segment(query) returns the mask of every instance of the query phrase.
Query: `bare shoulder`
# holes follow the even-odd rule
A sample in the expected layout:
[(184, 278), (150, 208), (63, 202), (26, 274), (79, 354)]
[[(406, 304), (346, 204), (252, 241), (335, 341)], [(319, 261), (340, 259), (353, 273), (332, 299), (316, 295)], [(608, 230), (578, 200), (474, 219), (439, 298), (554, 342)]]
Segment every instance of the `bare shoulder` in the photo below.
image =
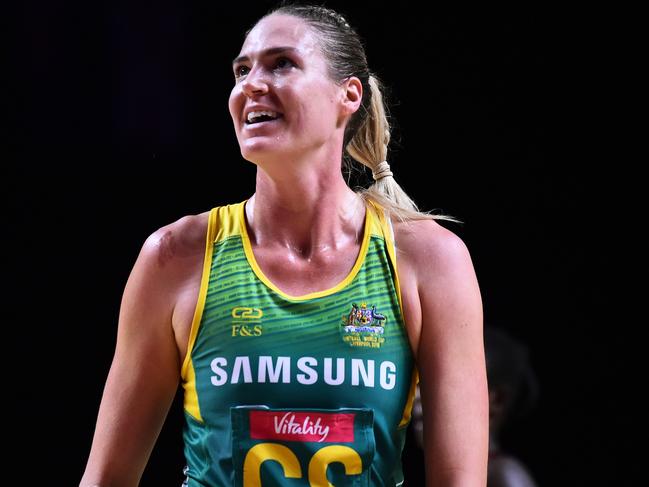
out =
[(429, 323), (429, 329), (434, 322), (438, 328), (452, 328), (448, 323), (450, 314), (457, 318), (461, 315), (455, 312), (456, 308), (469, 309), (468, 303), (474, 303), (475, 310), (479, 307), (477, 281), (468, 249), (460, 237), (433, 220), (420, 220), (412, 222), (393, 222), (397, 253), (398, 271), (401, 287), (401, 293), (405, 320), (413, 353), (417, 357), (421, 342), (421, 334), (425, 323)]
[(419, 220), (415, 221), (394, 223), (395, 238), (399, 259), (405, 263), (408, 267), (416, 271), (418, 276), (427, 278), (448, 272), (452, 273), (462, 269), (472, 268), (470, 253), (464, 241), (456, 234), (433, 220)]
[(157, 300), (162, 304), (174, 306), (181, 290), (189, 280), (194, 280), (195, 273), (200, 270), (205, 250), (205, 243), (208, 213), (185, 216), (156, 230), (145, 240), (127, 283), (127, 289), (138, 290), (139, 295), (157, 296)]
[[(188, 215), (158, 229), (149, 236), (144, 243), (127, 283), (124, 295), (123, 305), (124, 309), (139, 309), (148, 316), (157, 318), (150, 323), (171, 323), (177, 335), (183, 340), (190, 325), (203, 265), (208, 217), (207, 212), (197, 215)], [(140, 324), (144, 321), (134, 320)]]
[(160, 268), (177, 265), (182, 266), (184, 261), (204, 252), (209, 211), (196, 215), (188, 215), (158, 229), (147, 238), (144, 244), (143, 249), (151, 263)]

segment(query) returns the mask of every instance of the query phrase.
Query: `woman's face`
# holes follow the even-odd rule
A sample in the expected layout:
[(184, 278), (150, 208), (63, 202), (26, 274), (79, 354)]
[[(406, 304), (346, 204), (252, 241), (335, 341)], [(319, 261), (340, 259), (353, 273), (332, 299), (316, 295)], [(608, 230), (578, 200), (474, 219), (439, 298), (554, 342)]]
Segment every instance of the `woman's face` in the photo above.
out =
[[(344, 121), (340, 100), (344, 91), (328, 77), (326, 62), (317, 44), (317, 37), (303, 20), (287, 15), (272, 15), (261, 20), (248, 35), (237, 58), (233, 64), (235, 83), (229, 99), (229, 107), (242, 155), (245, 159), (256, 162), (268, 159), (291, 160), (291, 155), (318, 154), (327, 154), (334, 143), (340, 151)], [(248, 120), (248, 112), (270, 110), (274, 119)]]

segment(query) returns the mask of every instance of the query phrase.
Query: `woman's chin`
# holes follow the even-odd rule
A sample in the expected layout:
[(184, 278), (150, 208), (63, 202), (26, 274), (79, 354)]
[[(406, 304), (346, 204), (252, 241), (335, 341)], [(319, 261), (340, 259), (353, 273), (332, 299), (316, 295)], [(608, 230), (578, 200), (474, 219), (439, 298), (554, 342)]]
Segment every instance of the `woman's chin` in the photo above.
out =
[(285, 151), (280, 149), (276, 144), (255, 142), (246, 144), (241, 148), (241, 154), (243, 158), (258, 165), (263, 163), (265, 161), (270, 161), (283, 158), (282, 155), (287, 153)]

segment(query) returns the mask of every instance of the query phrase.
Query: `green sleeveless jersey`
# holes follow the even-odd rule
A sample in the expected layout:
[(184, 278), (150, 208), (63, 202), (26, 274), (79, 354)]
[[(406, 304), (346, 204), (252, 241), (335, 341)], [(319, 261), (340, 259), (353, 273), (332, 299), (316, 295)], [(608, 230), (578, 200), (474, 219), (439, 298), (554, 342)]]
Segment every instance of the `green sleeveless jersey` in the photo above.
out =
[(278, 289), (263, 273), (255, 260), (246, 226), (244, 202), (212, 209), (209, 216), (205, 261), (199, 295), (182, 372), (186, 424), (184, 429), (186, 486), (293, 486), (297, 487), (396, 486), (403, 484), (401, 457), (418, 377), (403, 320), (392, 229), (382, 210), (373, 204), (367, 204), (362, 244), (355, 265), (345, 279), (333, 288), (301, 296), (290, 296)]

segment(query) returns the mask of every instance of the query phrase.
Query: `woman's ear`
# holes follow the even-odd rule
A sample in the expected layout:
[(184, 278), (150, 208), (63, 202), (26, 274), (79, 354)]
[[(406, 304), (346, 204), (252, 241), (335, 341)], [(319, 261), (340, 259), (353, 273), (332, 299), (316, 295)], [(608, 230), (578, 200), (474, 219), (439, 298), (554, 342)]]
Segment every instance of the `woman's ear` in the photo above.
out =
[(342, 84), (342, 94), (343, 116), (352, 116), (359, 108), (362, 102), (363, 90), (361, 81), (356, 76), (352, 76), (345, 79)]

